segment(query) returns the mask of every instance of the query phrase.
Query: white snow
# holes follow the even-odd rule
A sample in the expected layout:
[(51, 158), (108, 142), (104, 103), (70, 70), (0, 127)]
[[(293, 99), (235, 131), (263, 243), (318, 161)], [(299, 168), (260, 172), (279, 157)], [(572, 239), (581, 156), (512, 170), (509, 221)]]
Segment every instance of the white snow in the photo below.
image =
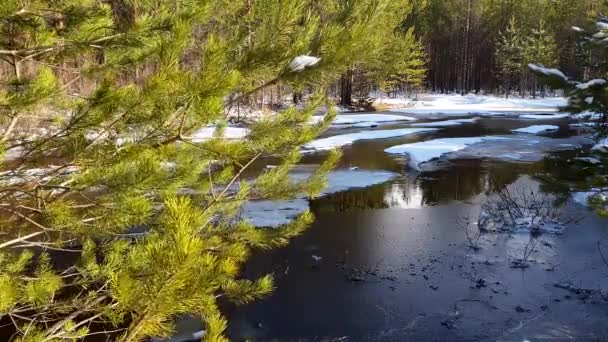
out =
[(597, 86), (601, 86), (606, 84), (607, 83), (608, 83), (605, 79), (594, 79), (585, 83), (577, 84), (576, 87), (578, 89), (585, 90), (591, 87)]
[(441, 127), (456, 126), (468, 123), (474, 123), (479, 120), (478, 118), (475, 118), (471, 119), (458, 119), (452, 120), (440, 121), (421, 123), (412, 124), (411, 126), (420, 127)]
[(527, 112), (557, 112), (559, 107), (567, 105), (567, 100), (562, 97), (551, 97), (532, 99), (525, 99), (517, 97), (512, 97), (508, 98), (486, 95), (479, 95), (469, 94), (464, 96), (451, 94), (447, 95), (434, 94), (432, 95), (420, 95), (421, 101), (411, 102), (412, 105), (391, 109), (390, 111), (424, 115), (432, 114), (453, 115), (473, 115), (475, 114), (489, 116), (502, 115), (510, 113)]
[(313, 150), (318, 151), (325, 150), (329, 150), (352, 144), (357, 141), (362, 140), (384, 139), (404, 136), (424, 132), (436, 131), (436, 129), (430, 128), (402, 128), (404, 129), (384, 130), (380, 130), (364, 131), (355, 133), (332, 136), (331, 137), (315, 140), (303, 146), (304, 150)]
[(597, 120), (601, 119), (602, 115), (601, 113), (598, 113), (590, 111), (585, 111), (571, 116), (576, 119), (589, 120)]
[[(290, 222), (299, 215), (309, 209), (309, 200), (302, 197), (293, 200), (273, 201), (269, 200), (253, 201), (249, 201), (245, 203), (241, 210), (241, 217), (257, 227), (271, 227), (275, 228)], [(392, 172), (380, 170), (365, 170), (352, 169), (348, 170), (337, 170), (333, 171), (328, 174), (328, 186), (322, 191), (321, 196), (325, 196), (331, 194), (348, 190), (354, 188), (361, 188), (384, 183), (398, 176), (398, 174)], [(312, 170), (300, 171), (296, 170), (291, 176), (292, 181), (301, 181), (307, 178), (311, 175)]]
[(532, 126), (511, 130), (516, 133), (536, 134), (545, 133), (558, 130), (559, 128), (558, 126), (548, 125), (536, 125)]
[(536, 120), (550, 120), (561, 119), (570, 117), (570, 114), (565, 113), (561, 113), (559, 114), (527, 114), (519, 116), (519, 118), (525, 119)]
[(534, 72), (540, 73), (547, 76), (551, 76), (559, 78), (566, 82), (568, 81), (567, 77), (560, 70), (552, 68), (547, 68), (541, 65), (532, 64), (528, 64), (529, 69), (533, 71)]
[(289, 69), (292, 71), (297, 72), (301, 71), (309, 67), (316, 65), (320, 60), (320, 58), (306, 55), (302, 55), (295, 57), (289, 65)]
[(599, 159), (591, 157), (578, 157), (573, 159), (579, 161), (586, 163), (594, 165), (597, 165), (602, 163)]
[(592, 148), (593, 151), (606, 152), (608, 152), (608, 138), (604, 138), (597, 142)]
[(422, 142), (406, 144), (392, 147), (385, 150), (386, 153), (393, 154), (405, 154), (409, 155), (409, 164), (413, 169), (420, 170), (421, 165), (437, 158), (440, 158), (442, 155), (462, 150), (471, 145), (476, 144), (491, 139), (502, 139), (504, 138), (487, 136), (485, 137), (455, 138), (448, 138), (436, 139)]
[(581, 28), (576, 26), (573, 26), (572, 29), (573, 30), (577, 32), (583, 32), (585, 31)]
[[(209, 126), (201, 129), (195, 132), (190, 138), (191, 142), (197, 143), (205, 141), (210, 139), (216, 137), (219, 132), (217, 126)], [(227, 139), (243, 139), (249, 134), (250, 130), (246, 128), (242, 127), (227, 126), (222, 132), (223, 133), (220, 137)]]

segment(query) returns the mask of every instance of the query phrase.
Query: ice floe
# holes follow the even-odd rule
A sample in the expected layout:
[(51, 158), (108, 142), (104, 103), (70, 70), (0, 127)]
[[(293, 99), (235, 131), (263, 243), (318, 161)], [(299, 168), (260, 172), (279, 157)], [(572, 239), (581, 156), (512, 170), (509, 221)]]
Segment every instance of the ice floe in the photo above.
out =
[(547, 133), (548, 132), (559, 130), (559, 126), (547, 125), (536, 125), (532, 126), (511, 130), (516, 133), (535, 134)]
[[(309, 209), (309, 200), (303, 197), (291, 200), (275, 201), (268, 200), (256, 201), (249, 201), (242, 206), (241, 217), (257, 227), (278, 227), (288, 223), (300, 214)], [(328, 174), (328, 184), (321, 194), (323, 196), (355, 188), (362, 188), (387, 182), (398, 176), (396, 173), (382, 170), (337, 170), (333, 171)], [(305, 179), (311, 175), (312, 170), (296, 170), (291, 175), (292, 181), (300, 181)]]
[(475, 159), (490, 158), (508, 161), (531, 162), (542, 160), (546, 153), (574, 149), (586, 145), (591, 145), (592, 141), (584, 137), (575, 137), (555, 139), (537, 136), (533, 138), (513, 135), (514, 136), (493, 136), (462, 138), (444, 138), (415, 143), (396, 146), (386, 149), (385, 153), (409, 156), (409, 164), (413, 169), (420, 170), (433, 169), (436, 165), (430, 162), (440, 159)]
[(385, 150), (386, 153), (393, 154), (407, 154), (409, 157), (409, 165), (414, 169), (420, 170), (421, 165), (446, 154), (462, 150), (471, 145), (479, 143), (489, 139), (504, 139), (499, 137), (489, 137), (451, 138), (437, 139), (421, 142), (406, 144), (392, 147)]
[(521, 115), (518, 117), (522, 119), (537, 120), (553, 120), (567, 118), (571, 116), (570, 114), (564, 113), (559, 113), (557, 114), (529, 114)]
[(304, 150), (313, 151), (329, 150), (352, 144), (357, 141), (362, 140), (384, 139), (405, 136), (419, 133), (436, 131), (438, 129), (430, 128), (401, 128), (403, 129), (383, 130), (374, 130), (333, 136), (326, 138), (314, 140), (303, 146)]
[[(332, 128), (368, 127), (373, 127), (378, 126), (381, 124), (394, 123), (408, 121), (414, 121), (418, 119), (406, 116), (390, 114), (369, 114), (345, 114), (337, 115), (332, 123)], [(312, 123), (317, 123), (323, 120), (324, 116), (318, 116), (313, 116), (310, 121)]]
[(476, 118), (471, 118), (473, 119), (459, 119), (440, 121), (431, 122), (419, 123), (412, 124), (411, 126), (420, 127), (439, 127), (458, 126), (464, 124), (477, 122), (480, 119)]

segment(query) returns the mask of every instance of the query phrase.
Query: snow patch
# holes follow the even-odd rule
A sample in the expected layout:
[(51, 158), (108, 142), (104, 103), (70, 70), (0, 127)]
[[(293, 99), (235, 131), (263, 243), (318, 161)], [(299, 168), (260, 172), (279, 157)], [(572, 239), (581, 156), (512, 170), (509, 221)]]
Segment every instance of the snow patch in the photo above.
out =
[(608, 83), (605, 79), (594, 79), (585, 83), (577, 84), (576, 87), (577, 89), (584, 90), (591, 88), (591, 87), (602, 86)]
[(567, 77), (560, 70), (552, 68), (547, 68), (541, 65), (532, 64), (528, 64), (529, 69), (533, 71), (534, 72), (542, 74), (548, 76), (556, 77), (566, 82), (568, 81)]
[(562, 97), (552, 97), (533, 99), (525, 99), (516, 97), (512, 97), (508, 99), (494, 96), (469, 94), (464, 96), (450, 94), (452, 95), (420, 95), (421, 101), (413, 102), (406, 107), (392, 109), (389, 111), (425, 115), (433, 114), (454, 115), (475, 115), (494, 116), (522, 112), (557, 112), (559, 107), (567, 105), (567, 100)]
[(321, 60), (320, 58), (306, 55), (301, 55), (296, 57), (295, 57), (289, 65), (289, 69), (294, 72), (299, 72), (307, 68), (315, 65)]

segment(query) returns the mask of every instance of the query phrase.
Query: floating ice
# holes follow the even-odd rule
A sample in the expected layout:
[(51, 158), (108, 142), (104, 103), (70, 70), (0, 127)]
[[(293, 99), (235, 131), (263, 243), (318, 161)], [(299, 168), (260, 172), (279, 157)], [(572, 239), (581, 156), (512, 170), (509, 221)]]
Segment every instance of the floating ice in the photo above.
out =
[(537, 134), (545, 133), (553, 131), (559, 130), (559, 126), (547, 125), (536, 125), (532, 126), (511, 130), (516, 133)]
[[(401, 115), (381, 114), (340, 114), (342, 115), (337, 115), (332, 123), (332, 128), (366, 127), (373, 127), (381, 124), (392, 123), (407, 121), (413, 121), (418, 120), (415, 118)], [(323, 118), (323, 116), (313, 116), (310, 121), (310, 123), (319, 123)]]
[(267, 200), (261, 201), (249, 201), (244, 204), (242, 208), (241, 216), (252, 224), (258, 227), (276, 227), (287, 224), (299, 215), (309, 209), (309, 204), (307, 199), (295, 199), (294, 200), (272, 201)]
[(388, 153), (409, 155), (411, 167), (418, 170), (432, 169), (437, 164), (429, 163), (435, 159), (444, 158), (448, 160), (455, 159), (476, 159), (489, 158), (508, 161), (533, 162), (541, 160), (547, 152), (570, 150), (586, 145), (592, 145), (591, 140), (581, 136), (560, 139), (556, 139), (538, 136), (533, 137), (512, 135), (510, 136), (493, 136), (466, 138), (448, 138), (431, 140), (412, 144), (408, 144), (392, 147), (384, 151)]
[[(241, 216), (252, 224), (257, 227), (277, 227), (289, 223), (300, 214), (309, 209), (309, 201), (304, 198), (298, 198), (293, 200), (275, 201), (264, 200), (260, 201), (247, 201), (242, 208)], [(337, 170), (328, 173), (328, 186), (322, 191), (321, 196), (356, 188), (361, 188), (384, 183), (398, 176), (398, 174), (392, 172), (380, 170)], [(291, 176), (292, 181), (301, 181), (307, 178), (311, 175), (312, 170), (296, 170)]]
[(474, 123), (479, 120), (477, 119), (479, 118), (475, 118), (471, 119), (458, 119), (452, 120), (440, 121), (421, 123), (412, 124), (411, 126), (420, 127), (441, 127), (456, 126), (468, 123)]
[(401, 145), (392, 147), (385, 150), (388, 154), (405, 154), (409, 155), (410, 162), (409, 163), (412, 168), (419, 170), (421, 165), (434, 159), (439, 158), (443, 155), (461, 150), (471, 145), (479, 143), (489, 139), (505, 139), (498, 137), (489, 137), (453, 138), (436, 139), (422, 142)]
[(518, 117), (524, 119), (537, 120), (551, 120), (567, 118), (571, 116), (570, 114), (565, 113), (561, 113), (559, 114), (529, 114), (521, 115)]
[(436, 129), (430, 128), (404, 128), (402, 129), (386, 130), (364, 131), (355, 133), (332, 136), (331, 137), (315, 140), (303, 146), (304, 150), (313, 150), (317, 151), (324, 150), (329, 150), (352, 144), (356, 141), (361, 140), (365, 140), (382, 139), (399, 137), (424, 132), (436, 131)]

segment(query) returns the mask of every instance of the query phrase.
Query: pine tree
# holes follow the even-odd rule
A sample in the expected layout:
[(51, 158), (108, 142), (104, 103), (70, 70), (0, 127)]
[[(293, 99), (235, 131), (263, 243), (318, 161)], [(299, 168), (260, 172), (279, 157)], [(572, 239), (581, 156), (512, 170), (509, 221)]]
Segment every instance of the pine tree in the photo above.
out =
[[(564, 90), (569, 100), (567, 110), (573, 113), (589, 112), (595, 115), (595, 139), (601, 142), (591, 151), (602, 161), (591, 168), (592, 176), (588, 178), (589, 188), (597, 188), (604, 189), (590, 199), (590, 203), (601, 215), (608, 216), (608, 198), (606, 189), (608, 189), (608, 151), (605, 146), (608, 145), (608, 81), (602, 79), (586, 80), (582, 82), (571, 80), (558, 70), (545, 68), (541, 65), (531, 64), (530, 69), (549, 86)], [(598, 49), (596, 53), (600, 56), (604, 56), (608, 51), (608, 44), (605, 40), (608, 36), (608, 21), (602, 18), (597, 24), (598, 29), (593, 32), (585, 32), (586, 39)]]
[[(240, 206), (249, 199), (285, 199), (304, 194), (315, 197), (322, 190), (326, 174), (338, 159), (338, 152), (330, 153), (326, 161), (306, 181), (292, 182), (288, 173), (300, 159), (299, 147), (324, 130), (333, 119), (330, 112), (320, 124), (308, 124), (311, 116), (324, 101), (325, 89), (350, 65), (366, 62), (382, 43), (376, 34), (378, 18), (388, 15), (389, 1), (324, 2), (297, 0), (273, 1), (185, 1), (10, 0), (0, 3), (0, 54), (2, 70), (11, 75), (0, 89), (3, 164), (0, 176), (2, 241), (0, 245), (0, 318), (13, 327), (17, 341), (42, 341), (78, 339), (95, 332), (91, 326), (112, 331), (117, 341), (138, 341), (150, 336), (170, 336), (176, 315), (195, 315), (206, 325), (205, 341), (222, 341), (226, 322), (217, 305), (219, 297), (242, 304), (268, 294), (273, 288), (271, 275), (253, 281), (239, 278), (240, 268), (254, 250), (282, 246), (309, 225), (313, 218), (308, 211), (278, 230), (257, 229), (240, 217)], [(253, 124), (246, 140), (223, 139), (227, 108), (244, 98), (278, 82), (297, 88), (311, 88), (314, 95), (302, 110), (288, 109), (279, 115)], [(250, 178), (252, 165), (270, 155), (280, 160), (279, 166)], [(191, 138), (197, 129), (211, 124), (218, 126), (215, 137), (198, 141)], [(67, 253), (73, 261), (67, 268), (56, 263), (56, 253)]]
[[(544, 20), (541, 19), (537, 28), (534, 28), (525, 41), (523, 53), (524, 59), (524, 65), (534, 62), (549, 67), (555, 67), (558, 62), (557, 47), (553, 35), (546, 29)], [(536, 95), (536, 90), (537, 86), (536, 81), (534, 78), (532, 88), (532, 94), (534, 98)]]
[(517, 81), (516, 77), (520, 75), (523, 69), (524, 55), (523, 57), (524, 45), (524, 39), (516, 21), (515, 17), (511, 17), (509, 24), (505, 31), (501, 33), (497, 42), (496, 53), (496, 59), (500, 76), (503, 80), (507, 99), (509, 96), (513, 85)]

